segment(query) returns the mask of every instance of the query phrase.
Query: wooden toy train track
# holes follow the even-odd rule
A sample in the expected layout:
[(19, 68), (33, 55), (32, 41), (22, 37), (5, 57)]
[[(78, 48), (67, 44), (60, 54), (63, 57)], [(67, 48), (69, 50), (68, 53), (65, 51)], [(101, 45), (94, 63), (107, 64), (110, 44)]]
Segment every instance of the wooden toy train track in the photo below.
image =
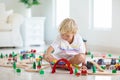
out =
[(109, 72), (111, 71), (106, 71), (102, 72), (96, 71), (96, 73), (91, 72), (93, 71), (88, 71), (88, 75), (120, 75), (120, 72), (115, 73)]

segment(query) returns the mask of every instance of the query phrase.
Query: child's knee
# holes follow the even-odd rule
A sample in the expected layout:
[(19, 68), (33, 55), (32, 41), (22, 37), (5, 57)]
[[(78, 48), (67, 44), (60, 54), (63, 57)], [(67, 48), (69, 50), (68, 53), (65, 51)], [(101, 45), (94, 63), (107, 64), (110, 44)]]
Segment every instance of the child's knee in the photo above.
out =
[(80, 58), (85, 59), (86, 59), (86, 56), (84, 54), (80, 54)]
[(86, 58), (85, 55), (81, 54), (77, 57), (77, 59), (79, 62), (80, 63), (84, 63)]

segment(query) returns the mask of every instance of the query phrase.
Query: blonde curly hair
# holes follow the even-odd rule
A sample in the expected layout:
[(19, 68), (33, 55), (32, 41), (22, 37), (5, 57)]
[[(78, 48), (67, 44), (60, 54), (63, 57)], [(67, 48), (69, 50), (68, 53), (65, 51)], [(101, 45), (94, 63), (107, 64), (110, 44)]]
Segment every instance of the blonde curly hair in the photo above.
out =
[(61, 23), (59, 27), (59, 31), (61, 34), (68, 33), (76, 34), (78, 31), (78, 26), (74, 20), (70, 18), (65, 18), (67, 19), (64, 19)]

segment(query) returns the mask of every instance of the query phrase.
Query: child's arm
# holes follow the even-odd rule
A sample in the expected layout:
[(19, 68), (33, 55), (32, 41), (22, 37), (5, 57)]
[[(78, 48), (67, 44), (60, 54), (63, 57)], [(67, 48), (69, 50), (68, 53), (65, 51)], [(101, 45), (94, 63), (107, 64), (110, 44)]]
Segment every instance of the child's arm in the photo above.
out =
[(51, 54), (54, 49), (51, 45), (50, 48), (49, 46), (46, 52), (46, 54)]
[(53, 60), (53, 56), (51, 54), (54, 49), (51, 45), (50, 48), (49, 46), (45, 54), (44, 55), (44, 59), (49, 62), (51, 62)]
[(54, 40), (50, 47), (49, 46), (46, 52), (43, 57), (44, 57), (45, 60), (49, 62), (52, 62), (54, 60), (58, 60), (51, 55), (52, 51), (53, 51), (57, 50), (55, 49), (58, 48), (60, 41), (59, 35), (55, 41)]

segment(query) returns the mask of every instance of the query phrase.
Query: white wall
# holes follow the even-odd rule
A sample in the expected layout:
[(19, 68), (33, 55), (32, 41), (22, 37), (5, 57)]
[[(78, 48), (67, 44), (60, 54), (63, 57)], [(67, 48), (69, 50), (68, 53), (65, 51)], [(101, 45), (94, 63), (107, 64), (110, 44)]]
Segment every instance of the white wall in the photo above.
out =
[[(89, 0), (71, 0), (70, 9), (71, 17), (75, 19), (80, 27), (80, 34), (85, 38), (88, 40), (88, 45), (91, 51), (92, 50), (100, 50), (110, 52), (118, 52), (116, 53), (120, 52), (119, 50), (120, 48), (120, 36), (119, 38), (120, 30), (119, 32), (120, 28), (120, 21), (119, 23), (120, 19), (120, 0), (113, 0), (113, 5), (111, 6), (113, 6), (112, 10), (113, 8), (112, 14), (113, 18), (112, 16), (112, 30), (110, 31), (104, 31), (96, 30), (88, 29), (89, 25)], [(91, 47), (93, 48), (90, 48)]]
[[(26, 7), (22, 2), (21, 4), (20, 0), (0, 0), (0, 2), (2, 2), (6, 4), (6, 6), (7, 10), (12, 9), (16, 12), (19, 13), (23, 14), (24, 16), (25, 14)], [(45, 16), (45, 12), (47, 8), (49, 5), (45, 5), (49, 3), (49, 0), (41, 0), (41, 4), (37, 6), (33, 6), (32, 9), (32, 16)]]
[[(46, 17), (45, 24), (45, 32), (44, 30), (45, 34), (45, 41), (49, 43), (50, 42), (51, 42), (55, 39), (56, 35), (53, 35), (57, 33), (57, 29), (55, 27), (53, 23), (53, 16), (54, 18), (53, 11), (53, 1), (55, 0), (40, 0), (41, 2), (42, 3), (38, 6), (33, 6), (32, 9), (32, 16), (34, 17), (38, 17), (43, 16), (41, 17)], [(25, 15), (25, 9), (26, 9), (24, 4), (19, 2), (19, 0), (0, 0), (0, 2), (2, 2), (6, 4), (7, 6), (6, 5), (7, 10), (12, 9), (15, 11), (13, 12), (22, 13), (20, 14)], [(24, 39), (24, 26), (22, 26), (21, 32), (23, 36)]]
[[(113, 25), (111, 26), (113, 26), (112, 30), (107, 32), (105, 31), (97, 31), (89, 29), (88, 30), (89, 24), (89, 0), (70, 0), (70, 16), (75, 19), (80, 27), (80, 34), (89, 41), (87, 43), (91, 51), (92, 50), (98, 50), (110, 52), (114, 51), (115, 52), (120, 52), (119, 50), (120, 48), (120, 39), (119, 35), (120, 25), (120, 0), (113, 0), (113, 15), (112, 19)], [(53, 23), (53, 16), (54, 18), (53, 11), (53, 1), (55, 0), (41, 0), (41, 5), (32, 8), (33, 14), (33, 16), (44, 16), (46, 17), (45, 28), (45, 39), (48, 43), (54, 40), (56, 36), (57, 32), (57, 30)], [(0, 2), (3, 2), (7, 4), (7, 9), (14, 9), (15, 11), (16, 12), (20, 12), (18, 13), (24, 14), (25, 10), (25, 6), (21, 3), (19, 3), (19, 0), (0, 0)], [(91, 47), (92, 45), (92, 49)]]

